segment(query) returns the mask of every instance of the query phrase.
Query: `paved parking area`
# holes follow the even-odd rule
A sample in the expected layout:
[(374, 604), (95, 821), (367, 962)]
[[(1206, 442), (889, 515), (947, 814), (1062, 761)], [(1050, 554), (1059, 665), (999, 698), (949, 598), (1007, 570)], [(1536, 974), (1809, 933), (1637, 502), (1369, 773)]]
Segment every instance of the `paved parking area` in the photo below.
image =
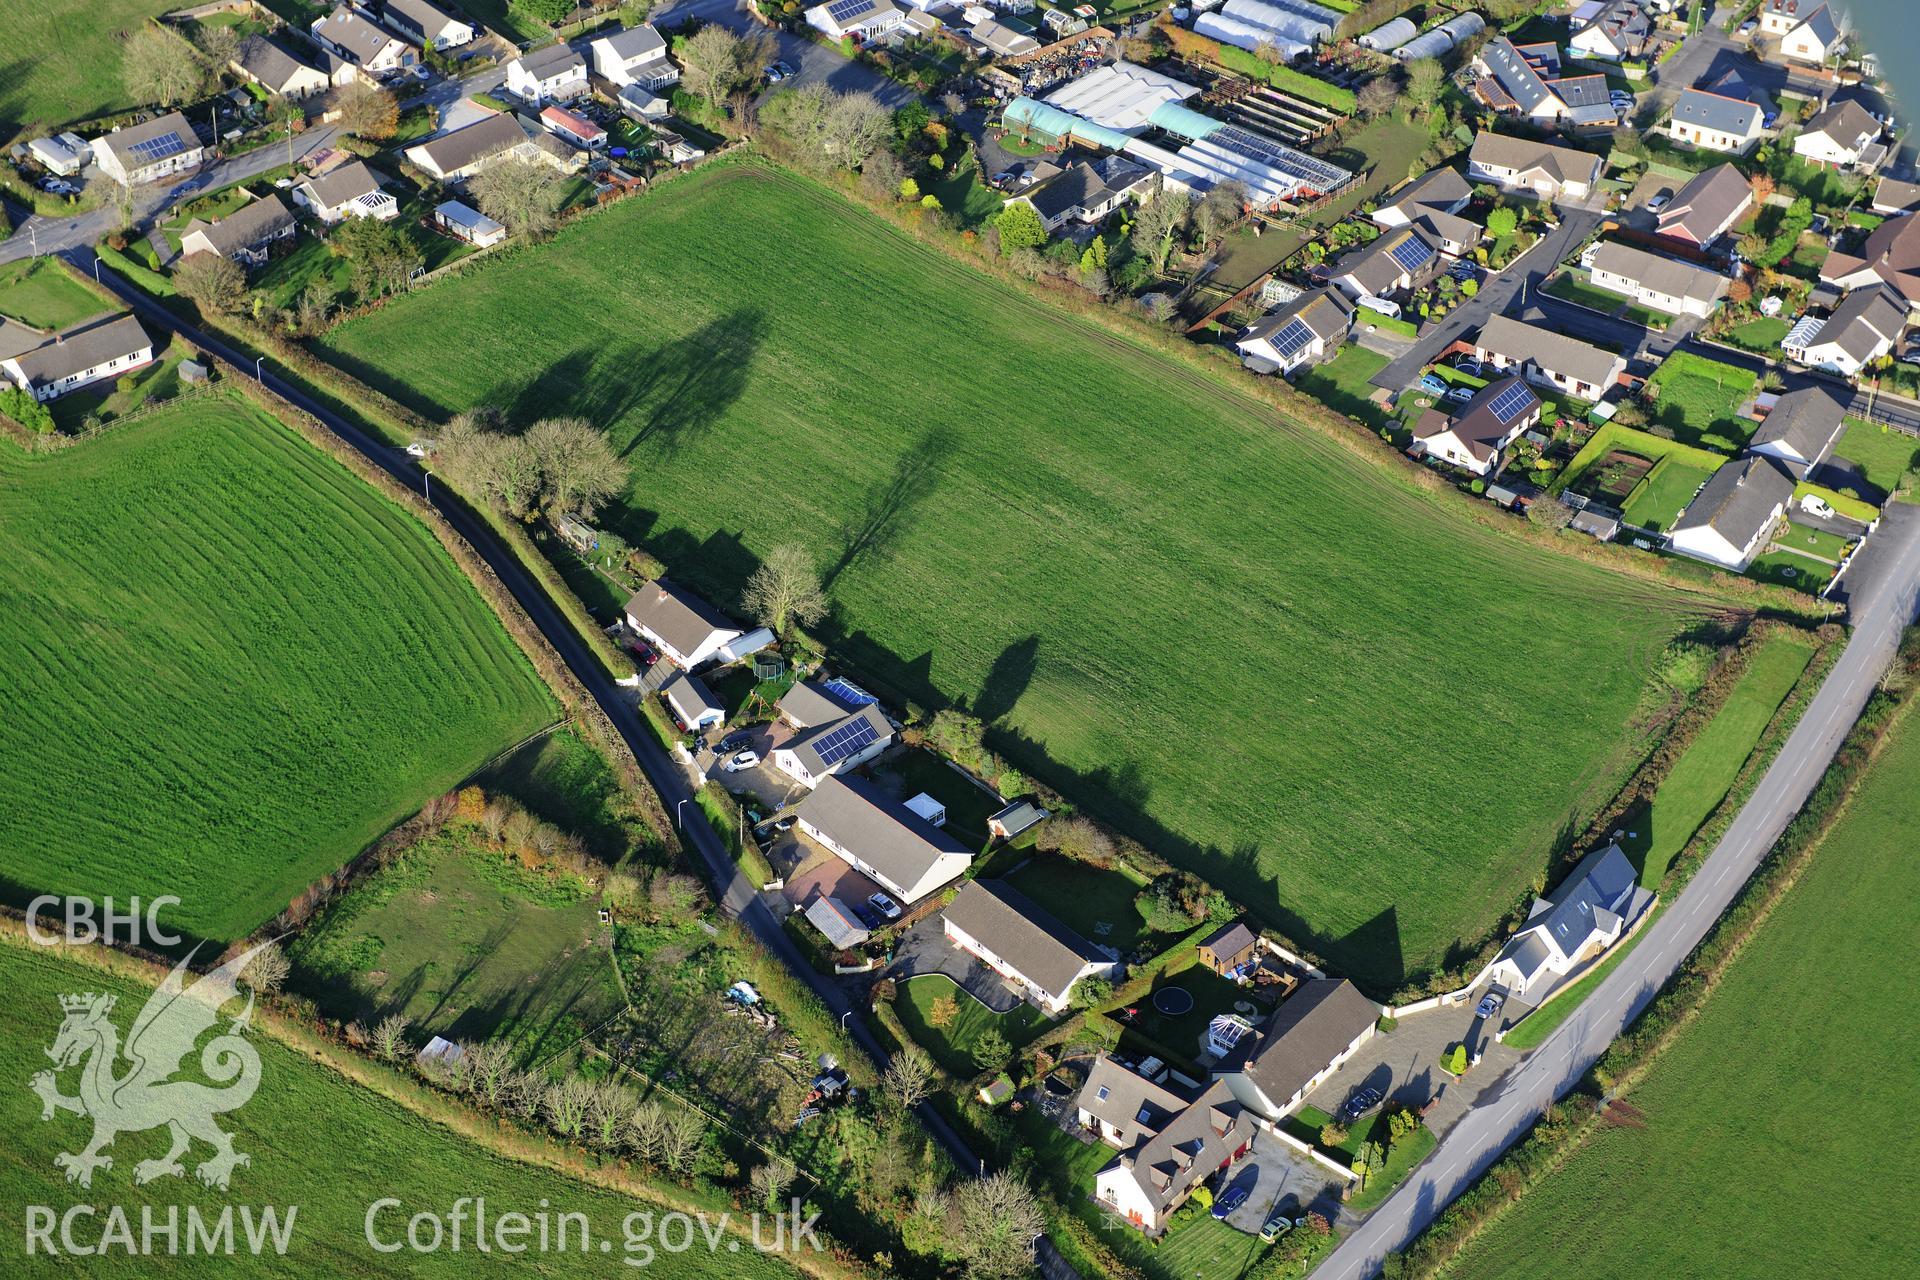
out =
[(973, 957), (950, 944), (945, 937), (940, 915), (936, 913), (923, 918), (901, 934), (896, 944), (895, 959), (886, 976), (901, 980), (936, 973), (944, 974), (994, 1012), (1005, 1013), (1022, 1004), (1022, 996), (1007, 986), (1005, 979)]
[(831, 852), (802, 839), (798, 841), (784, 841), (776, 847), (782, 855), (769, 858), (776, 871), (783, 876), (784, 886), (781, 892), (795, 908), (804, 908), (816, 893), (836, 897), (849, 904), (864, 904), (868, 896), (878, 891), (880, 886)]
[(1299, 1217), (1310, 1211), (1318, 1211), (1331, 1222), (1338, 1218), (1341, 1182), (1331, 1173), (1264, 1130), (1258, 1130), (1248, 1156), (1228, 1174), (1223, 1186), (1229, 1184), (1250, 1164), (1258, 1167), (1258, 1180), (1246, 1203), (1227, 1217), (1228, 1224), (1251, 1234), (1257, 1234), (1271, 1211), (1282, 1198), (1291, 1197), (1300, 1208), (1290, 1216)]
[[(1418, 1110), (1433, 1101), (1426, 1118), (1429, 1127), (1442, 1136), (1520, 1054), (1492, 1040), (1492, 1028), (1475, 1016), (1473, 1004), (1467, 1003), (1403, 1017), (1393, 1032), (1376, 1034), (1332, 1077), (1307, 1098), (1306, 1104), (1333, 1115), (1362, 1088), (1377, 1088), (1386, 1098)], [(1458, 1042), (1482, 1052), (1482, 1061), (1457, 1080), (1440, 1067), (1440, 1058)]]

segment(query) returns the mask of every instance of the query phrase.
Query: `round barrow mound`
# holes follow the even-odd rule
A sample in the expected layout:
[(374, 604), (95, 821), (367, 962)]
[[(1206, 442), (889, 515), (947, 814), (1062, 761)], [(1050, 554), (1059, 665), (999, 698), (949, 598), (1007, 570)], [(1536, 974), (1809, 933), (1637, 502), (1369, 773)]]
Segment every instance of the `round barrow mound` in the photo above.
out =
[(1181, 987), (1168, 987), (1155, 992), (1152, 998), (1152, 1002), (1157, 1011), (1167, 1016), (1176, 1017), (1191, 1011), (1195, 1003), (1194, 997)]

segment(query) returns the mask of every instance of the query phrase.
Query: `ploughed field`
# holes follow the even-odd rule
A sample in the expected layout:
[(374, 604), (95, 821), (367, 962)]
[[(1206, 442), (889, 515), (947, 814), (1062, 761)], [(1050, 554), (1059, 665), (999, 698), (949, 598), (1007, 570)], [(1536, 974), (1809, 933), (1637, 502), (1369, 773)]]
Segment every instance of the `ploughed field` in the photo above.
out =
[(493, 403), (519, 422), (570, 412), (604, 423), (635, 465), (631, 497), (604, 520), (661, 555), (676, 578), (731, 606), (759, 557), (785, 541), (805, 545), (827, 573), (835, 611), (819, 629), (853, 676), (900, 706), (964, 704), (995, 725), (998, 747), (1082, 804), (1211, 880), (1354, 976), (1382, 990), (1486, 931), (1546, 867), (1551, 845), (1574, 810), (1598, 803), (1624, 775), (1639, 731), (1633, 724), (1663, 647), (1701, 608), (1686, 597), (1503, 537), (1234, 388), (982, 276), (805, 180), (752, 163), (711, 167), (571, 225), (550, 244), (417, 292), (334, 330), (324, 345), (343, 367), (431, 413)]
[[(535, 1274), (554, 1277), (657, 1276), (670, 1280), (769, 1280), (799, 1273), (720, 1230), (721, 1202), (711, 1214), (717, 1248), (692, 1221), (691, 1243), (649, 1203), (495, 1154), (256, 1029), (245, 1036), (259, 1057), (258, 1086), (250, 1099), (212, 1119), (250, 1163), (232, 1170), (226, 1190), (201, 1184), (195, 1173), (214, 1148), (197, 1139), (181, 1159), (185, 1175), (135, 1184), (137, 1165), (164, 1156), (169, 1144), (165, 1127), (122, 1131), (105, 1151), (113, 1166), (94, 1170), (89, 1188), (69, 1184), (54, 1158), (83, 1149), (92, 1133), (92, 1120), (63, 1109), (49, 1122), (27, 1080), (52, 1065), (43, 1052), (62, 1027), (62, 996), (96, 993), (116, 998), (110, 1018), (123, 1046), (151, 988), (11, 938), (0, 942), (0, 981), (9, 997), (0, 1010), (0, 1069), (12, 1086), (0, 1091), (0, 1122), (9, 1134), (0, 1168), (0, 1192), (14, 1208), (4, 1271), (10, 1277), (455, 1277)], [(201, 1050), (229, 1028), (225, 1015), (188, 1051), (176, 1080), (228, 1087), (202, 1071)], [(84, 1099), (78, 1062), (56, 1077), (60, 1094)], [(58, 1222), (74, 1207), (70, 1244), (101, 1251), (85, 1258), (70, 1255)], [(284, 1232), (282, 1251), (260, 1227), (269, 1208)], [(486, 1248), (477, 1247), (474, 1203), (484, 1200)], [(583, 1215), (590, 1231), (583, 1251), (579, 1219), (559, 1228), (562, 1213)], [(55, 1223), (44, 1240), (27, 1234), (50, 1213)], [(417, 1248), (408, 1246), (409, 1218), (432, 1214), (415, 1229)], [(529, 1228), (517, 1234), (502, 1218), (522, 1214)], [(248, 1220), (265, 1246), (257, 1256), (249, 1247)], [(172, 1239), (145, 1226), (166, 1227), (171, 1212), (176, 1229)], [(117, 1079), (131, 1074), (124, 1059), (111, 1068)], [(230, 1016), (244, 1009), (244, 995), (226, 1007)], [(359, 1063), (377, 1081), (385, 1069)]]
[(244, 935), (407, 813), (552, 717), (551, 697), (484, 601), (426, 529), (349, 471), (237, 396), (214, 394), (181, 402), (59, 453), (31, 457), (0, 441), (0, 706), (0, 892), (19, 902), (37, 893), (182, 899), (161, 922), (220, 941)]
[(1808, 868), (1713, 990), (1702, 1010), (1629, 1096), (1646, 1126), (1605, 1128), (1478, 1238), (1454, 1267), (1454, 1274), (1490, 1280), (1551, 1274), (1570, 1280), (1624, 1276), (1780, 1277), (1799, 1276), (1903, 1277), (1912, 1275), (1912, 1159), (1903, 1141), (1867, 1133), (1839, 1141), (1836, 1122), (1908, 1115), (1920, 1104), (1920, 1079), (1912, 1070), (1920, 1039), (1901, 1015), (1920, 976), (1912, 907), (1920, 889), (1920, 814), (1912, 800), (1920, 783), (1920, 719), (1910, 714), (1894, 732)]

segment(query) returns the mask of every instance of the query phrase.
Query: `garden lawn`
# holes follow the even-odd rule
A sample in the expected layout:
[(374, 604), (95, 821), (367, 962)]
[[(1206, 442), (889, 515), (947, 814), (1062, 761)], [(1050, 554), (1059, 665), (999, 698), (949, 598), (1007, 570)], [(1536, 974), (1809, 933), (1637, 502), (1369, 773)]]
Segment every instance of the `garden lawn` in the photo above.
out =
[[(1912, 802), (1920, 781), (1920, 720), (1911, 715), (1897, 728), (1808, 869), (1708, 996), (1702, 1010), (1629, 1097), (1646, 1116), (1645, 1127), (1607, 1127), (1469, 1246), (1453, 1273), (1488, 1280), (1552, 1275), (1568, 1280), (1625, 1276), (1701, 1276), (1761, 1280), (1788, 1274), (1892, 1279), (1911, 1275), (1912, 1152), (1902, 1139), (1834, 1141), (1835, 1108), (1866, 1122), (1912, 1114), (1920, 1104), (1920, 1033), (1901, 1015), (1920, 976), (1911, 907), (1920, 890), (1920, 813)], [(1795, 1224), (1783, 1238), (1783, 1214)]]
[(1331, 359), (1298, 375), (1294, 385), (1300, 390), (1341, 413), (1360, 418), (1377, 428), (1391, 419), (1387, 411), (1369, 399), (1375, 390), (1369, 381), (1390, 363), (1388, 358), (1366, 348), (1350, 344), (1341, 347)]
[(1781, 342), (1790, 330), (1789, 320), (1779, 317), (1760, 317), (1731, 328), (1721, 336), (1724, 341), (1748, 351), (1770, 355), (1778, 350)]
[(125, 37), (152, 17), (177, 6), (166, 0), (18, 0), (5, 6), (8, 47), (0, 66), (0, 142), (34, 125), (36, 137), (61, 125), (137, 106), (122, 83), (120, 50)]
[(30, 457), (0, 446), (0, 689), (9, 729), (0, 739), (0, 872), (8, 899), (23, 900), (38, 891), (99, 897), (178, 895), (168, 923), (218, 941), (246, 935), (320, 875), (338, 868), (389, 826), (554, 715), (552, 699), (485, 603), (425, 529), (349, 471), (237, 396), (214, 393), (162, 408), (139, 422), (55, 454)]
[(1754, 396), (1758, 386), (1757, 376), (1748, 370), (1685, 352), (1677, 352), (1668, 357), (1648, 381), (1648, 392), (1653, 401), (1652, 420), (1675, 431), (1676, 438), (1693, 444), (1742, 446), (1756, 424), (1738, 415), (1739, 408)]
[(1683, 458), (1670, 456), (1660, 460), (1622, 507), (1627, 522), (1661, 532), (1668, 530), (1700, 488), (1713, 474), (1712, 470), (1691, 464)]
[(1834, 566), (1783, 550), (1771, 550), (1755, 558), (1747, 567), (1746, 576), (1767, 582), (1791, 587), (1817, 595), (1833, 577), (1836, 571)]
[[(653, 1206), (537, 1166), (506, 1159), (387, 1099), (257, 1029), (247, 1037), (261, 1058), (260, 1083), (251, 1100), (215, 1121), (252, 1162), (234, 1171), (227, 1192), (201, 1186), (192, 1170), (212, 1149), (197, 1141), (186, 1157), (187, 1175), (134, 1188), (134, 1166), (167, 1150), (165, 1130), (125, 1131), (112, 1142), (113, 1167), (96, 1172), (90, 1193), (69, 1185), (53, 1157), (85, 1145), (91, 1122), (64, 1111), (48, 1123), (40, 1119), (40, 1101), (22, 1084), (0, 1092), (0, 1122), (12, 1137), (0, 1169), (0, 1194), (14, 1205), (103, 1205), (97, 1216), (80, 1215), (75, 1239), (99, 1243), (108, 1204), (124, 1206), (139, 1242), (142, 1206), (153, 1205), (155, 1223), (165, 1224), (169, 1206), (180, 1206), (179, 1256), (154, 1259), (111, 1248), (83, 1264), (13, 1244), (6, 1264), (9, 1278), (102, 1277), (131, 1280), (160, 1274), (185, 1277), (458, 1277), (526, 1274), (529, 1262), (545, 1277), (605, 1277), (620, 1268), (625, 1216)], [(150, 992), (146, 986), (8, 939), (0, 948), (0, 981), (10, 996), (0, 1011), (0, 1073), (20, 1083), (49, 1064), (41, 1049), (51, 1043), (61, 1020), (59, 999), (70, 992), (105, 992), (119, 1000), (112, 1019), (124, 1036)], [(586, 1215), (594, 1232), (593, 1248), (518, 1255), (474, 1250), (469, 1216), (465, 1246), (459, 1251), (376, 1253), (366, 1240), (365, 1221), (374, 1201), (393, 1196), (405, 1207), (384, 1209), (375, 1221), (382, 1243), (405, 1237), (408, 1216), (422, 1210), (446, 1216), (459, 1197), (484, 1197), (489, 1214), (577, 1211)], [(249, 1254), (242, 1242), (235, 1257), (188, 1254), (186, 1206), (195, 1206), (210, 1225), (234, 1206), (234, 1237), (243, 1242), (239, 1206), (297, 1208), (286, 1253)], [(770, 1280), (797, 1274), (775, 1258), (749, 1250), (710, 1252), (703, 1243), (683, 1253), (659, 1252), (644, 1273), (674, 1280)], [(59, 1080), (64, 1092), (72, 1093), (77, 1073), (68, 1069)], [(612, 1254), (598, 1252), (599, 1238), (611, 1240)]]
[(102, 300), (68, 275), (62, 264), (50, 258), (29, 258), (0, 268), (0, 314), (40, 329), (62, 328), (112, 310)]
[(1612, 314), (1628, 301), (1625, 297), (1594, 286), (1570, 268), (1555, 276), (1545, 287), (1546, 292), (1564, 300), (1607, 314)]
[(151, 363), (106, 382), (98, 383), (58, 397), (48, 405), (57, 426), (64, 430), (73, 431), (83, 428), (90, 417), (109, 422), (151, 402), (157, 404), (172, 399), (183, 390), (178, 368), (193, 352), (184, 342), (174, 342), (160, 348)]
[[(1488, 931), (1515, 902), (1564, 825), (1609, 797), (1643, 746), (1635, 717), (1660, 652), (1710, 604), (1524, 543), (1468, 517), (1452, 495), (1433, 494), (1241, 394), (1237, 372), (1203, 373), (981, 276), (805, 180), (754, 162), (714, 165), (572, 224), (547, 244), (405, 296), (330, 332), (322, 351), (380, 387), (439, 416), (488, 402), (520, 421), (569, 412), (606, 425), (635, 468), (636, 489), (601, 521), (662, 558), (676, 578), (727, 608), (771, 547), (800, 540), (824, 570), (834, 610), (816, 630), (854, 677), (901, 709), (961, 704), (995, 725), (989, 745), (1382, 992)], [(1518, 645), (1538, 669), (1580, 669), (1549, 698), (1511, 698), (1511, 654)], [(1444, 650), (1450, 679), (1436, 682), (1411, 655)], [(471, 357), (448, 362), (413, 338), (424, 331)], [(1401, 766), (1436, 758), (1475, 760), (1466, 772)]]
[(1832, 458), (1853, 462), (1867, 481), (1882, 494), (1889, 494), (1914, 471), (1916, 458), (1920, 458), (1920, 443), (1914, 437), (1875, 423), (1849, 417)]
[[(972, 1055), (976, 1042), (990, 1028), (996, 1028), (1015, 1050), (1036, 1037), (1048, 1024), (1047, 1018), (1025, 1003), (1006, 1014), (996, 1014), (946, 976), (935, 974), (914, 978), (899, 984), (895, 1008), (909, 1034), (941, 1067), (960, 1079), (969, 1079), (981, 1072)], [(952, 1021), (944, 1028), (934, 1027), (931, 1021), (934, 1004), (943, 997), (952, 999), (957, 1007)]]
[(1113, 947), (1126, 956), (1145, 939), (1161, 938), (1160, 947), (1172, 941), (1172, 936), (1151, 934), (1133, 902), (1142, 887), (1117, 869), (1103, 869), (1081, 861), (1035, 850), (1025, 864), (1004, 879), (1031, 899), (1045, 904), (1057, 919), (1091, 942)]
[[(1214, 1016), (1232, 1011), (1236, 1003), (1249, 1003), (1247, 991), (1199, 963), (1196, 955), (1191, 952), (1155, 978), (1149, 993), (1132, 1003), (1140, 1012), (1128, 1029), (1152, 1040), (1154, 1052), (1172, 1051), (1191, 1064), (1197, 1063), (1202, 1050), (1202, 1041)], [(1153, 997), (1163, 990), (1178, 988), (1192, 997), (1193, 1004), (1185, 1013), (1169, 1015), (1158, 1010)], [(1248, 1016), (1257, 1024), (1263, 1021), (1269, 1008)]]

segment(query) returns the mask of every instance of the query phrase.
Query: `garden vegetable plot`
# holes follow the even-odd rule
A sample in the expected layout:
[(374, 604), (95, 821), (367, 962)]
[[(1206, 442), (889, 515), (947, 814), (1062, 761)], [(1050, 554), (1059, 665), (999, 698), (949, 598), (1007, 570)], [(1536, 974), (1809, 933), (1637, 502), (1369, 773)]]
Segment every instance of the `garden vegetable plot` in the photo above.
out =
[[(635, 465), (635, 490), (607, 522), (663, 558), (675, 577), (731, 606), (759, 558), (781, 542), (803, 542), (826, 572), (835, 610), (820, 631), (861, 682), (900, 706), (964, 705), (997, 726), (996, 748), (1382, 991), (1485, 931), (1517, 900), (1573, 812), (1600, 803), (1624, 776), (1654, 661), (1705, 604), (1509, 538), (1211, 377), (983, 277), (805, 181), (756, 164), (716, 165), (575, 223), (549, 244), (435, 285), (333, 330), (325, 345), (343, 366), (441, 415), (491, 402), (519, 421), (571, 412), (605, 423)], [(411, 337), (426, 331), (468, 357), (447, 361)]]
[(29, 458), (0, 442), (0, 697), (8, 728), (0, 737), (0, 876), (11, 899), (36, 893), (182, 898), (169, 924), (214, 940), (239, 937), (286, 906), (292, 894), (353, 856), (385, 828), (553, 715), (547, 692), (483, 600), (422, 526), (280, 424), (236, 397), (210, 395), (183, 402), (63, 452)]

